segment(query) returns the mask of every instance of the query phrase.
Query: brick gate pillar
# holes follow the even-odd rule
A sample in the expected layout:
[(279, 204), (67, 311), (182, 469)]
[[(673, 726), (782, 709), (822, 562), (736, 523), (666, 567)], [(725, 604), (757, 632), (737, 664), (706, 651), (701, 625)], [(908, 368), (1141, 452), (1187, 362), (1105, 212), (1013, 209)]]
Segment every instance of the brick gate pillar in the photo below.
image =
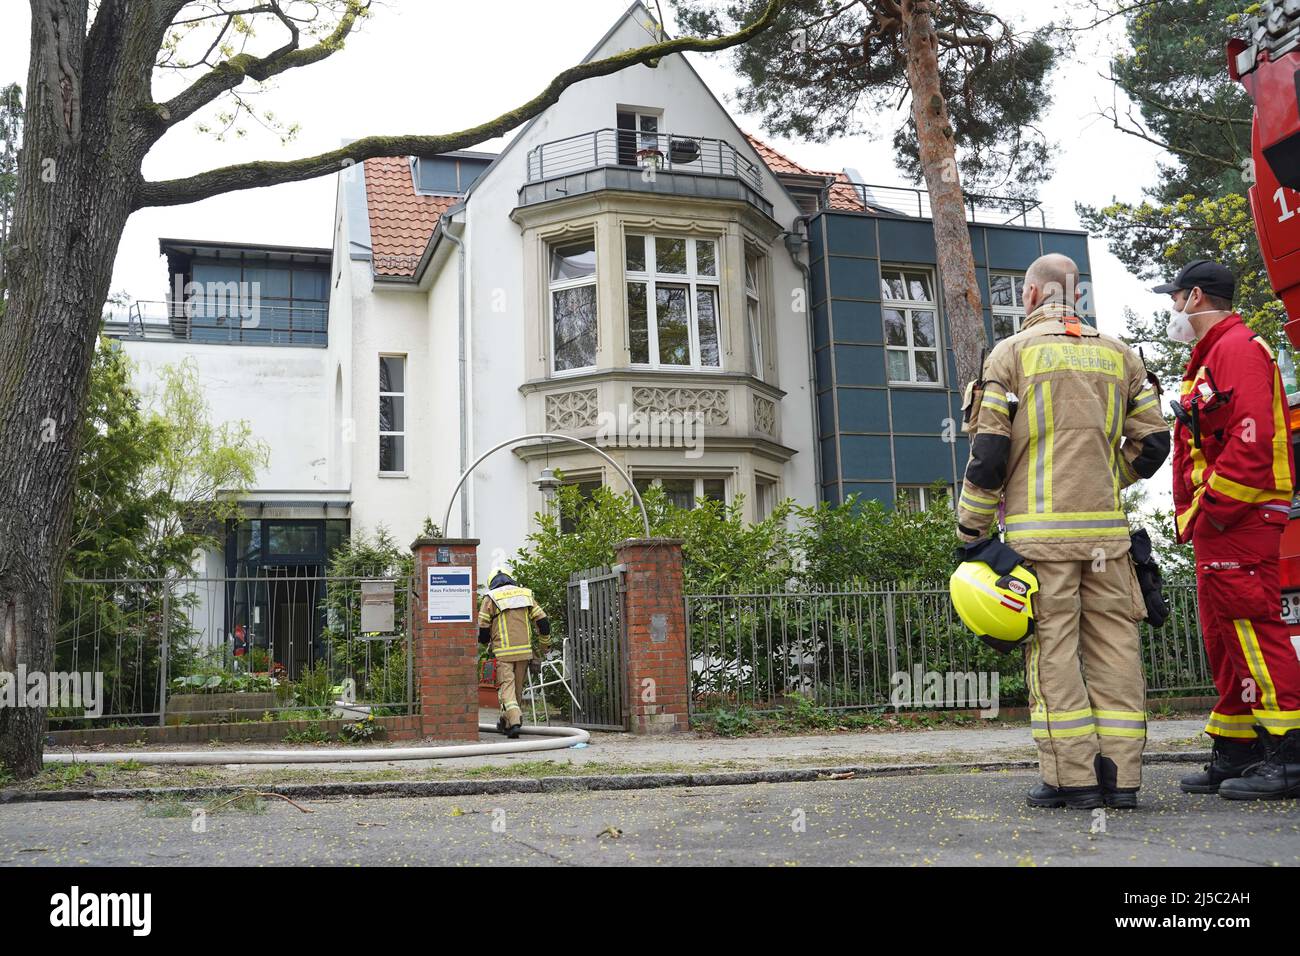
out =
[(683, 597), (682, 539), (627, 539), (616, 545), (617, 562), (624, 566), (623, 625), (627, 649), (626, 690), (631, 730), (638, 734), (667, 733), (689, 730), (687, 699), (688, 660)]
[[(411, 611), (413, 618), (414, 681), (420, 692), (420, 727), (422, 735), (440, 740), (478, 740), (477, 663), (478, 659), (476, 573), (478, 539), (423, 538), (413, 542), (415, 599)], [(434, 585), (439, 588), (458, 583), (467, 570), (469, 593), (466, 598), (458, 588), (442, 592), (435, 600), (435, 616), (450, 617), (468, 608), (469, 621), (430, 620), (430, 571), (436, 575)], [(451, 571), (451, 581), (438, 574)]]

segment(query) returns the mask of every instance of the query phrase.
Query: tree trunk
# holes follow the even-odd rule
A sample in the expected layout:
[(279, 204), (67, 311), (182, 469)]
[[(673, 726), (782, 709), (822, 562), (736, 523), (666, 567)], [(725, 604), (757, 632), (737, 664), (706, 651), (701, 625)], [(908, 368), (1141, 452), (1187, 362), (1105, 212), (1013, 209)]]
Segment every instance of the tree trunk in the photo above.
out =
[[(86, 43), (86, 3), (39, 0), (33, 4), (31, 60), (24, 145), (20, 153), (13, 226), (5, 252), (8, 269), (8, 305), (0, 327), (0, 447), (7, 451), (0, 459), (0, 671), (50, 672), (52, 666), (60, 587), (70, 523), (89, 369), (118, 244), (133, 202), (144, 145), (124, 136), (118, 100), (103, 87), (84, 89), (81, 81), (100, 65)], [(21, 779), (41, 771), (45, 709), (0, 707), (0, 762)]]
[(920, 159), (930, 196), (939, 275), (942, 287), (950, 337), (956, 355), (958, 381), (952, 384), (960, 389), (980, 375), (980, 355), (988, 344), (982, 316), (982, 299), (978, 286), (963, 193), (957, 166), (954, 136), (940, 84), (937, 45), (931, 13), (934, 0), (903, 0), (904, 26), (907, 48), (907, 76), (911, 91), (913, 117), (917, 131)]

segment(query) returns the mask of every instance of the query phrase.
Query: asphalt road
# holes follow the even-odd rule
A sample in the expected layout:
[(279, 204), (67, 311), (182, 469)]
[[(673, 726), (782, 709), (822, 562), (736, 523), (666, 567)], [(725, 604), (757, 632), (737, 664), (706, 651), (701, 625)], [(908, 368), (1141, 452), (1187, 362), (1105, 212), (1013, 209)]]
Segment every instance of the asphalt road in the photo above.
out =
[(730, 787), (427, 798), (334, 799), (309, 801), (310, 815), (274, 799), (259, 812), (227, 809), (208, 815), (205, 832), (194, 832), (192, 819), (184, 809), (132, 802), (79, 802), (0, 805), (0, 866), (107, 865), (579, 865), (583, 864), (726, 865), (894, 864), (899, 865), (1300, 865), (1300, 801), (1244, 804), (1181, 794), (1175, 785), (1185, 766), (1148, 766), (1140, 810), (1107, 812), (1030, 810), (1023, 794), (1037, 777), (1027, 772), (951, 774)]

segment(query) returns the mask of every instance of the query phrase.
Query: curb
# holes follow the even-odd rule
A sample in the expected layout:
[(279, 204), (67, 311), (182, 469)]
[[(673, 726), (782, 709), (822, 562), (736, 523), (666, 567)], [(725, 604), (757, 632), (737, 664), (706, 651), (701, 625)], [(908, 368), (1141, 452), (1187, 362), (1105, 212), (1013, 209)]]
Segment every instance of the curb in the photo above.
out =
[[(595, 791), (615, 791), (685, 787), (729, 786), (768, 783), (817, 782), (845, 774), (858, 778), (1032, 769), (1037, 767), (1037, 760), (1008, 760), (985, 762), (851, 766), (719, 772), (568, 776), (479, 780), (350, 782), (315, 784), (289, 784), (261, 786), (231, 786), (45, 791), (0, 791), (0, 804), (82, 801), (123, 801), (168, 798), (191, 800), (256, 791), (303, 799), (342, 797), (428, 797)], [(1145, 753), (1143, 764), (1197, 763), (1209, 760), (1210, 751)]]

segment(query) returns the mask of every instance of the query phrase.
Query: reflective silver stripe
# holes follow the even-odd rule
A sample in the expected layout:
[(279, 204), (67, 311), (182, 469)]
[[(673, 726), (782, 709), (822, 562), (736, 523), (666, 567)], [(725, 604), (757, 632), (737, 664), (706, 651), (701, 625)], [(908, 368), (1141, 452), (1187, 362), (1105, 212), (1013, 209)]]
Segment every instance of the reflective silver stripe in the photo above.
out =
[(1095, 719), (1091, 716), (1087, 716), (1068, 720), (1050, 720), (1042, 718), (1031, 718), (1031, 727), (1043, 729), (1056, 729), (1060, 730), (1093, 725)]
[(1048, 439), (1045, 404), (1045, 396), (1039, 393), (1050, 388), (1050, 382), (1043, 382), (1040, 387), (1033, 388), (1034, 413), (1037, 426), (1037, 446), (1035, 460), (1035, 498), (1033, 509), (1036, 514), (1046, 512), (1045, 496), (1046, 460)]
[(1149, 407), (1158, 403), (1158, 397), (1153, 391), (1148, 393), (1143, 397), (1137, 398), (1130, 404), (1129, 415), (1137, 414)]
[(1095, 722), (1100, 726), (1119, 728), (1138, 729), (1143, 729), (1146, 725), (1145, 721), (1139, 720), (1128, 720), (1112, 718), (1106, 718), (1098, 717)]
[(1037, 530), (1099, 529), (1128, 527), (1128, 520), (1122, 516), (1117, 518), (1109, 519), (1042, 521), (1016, 521), (1009, 524), (1009, 529), (1018, 532)]
[(1112, 449), (1117, 445), (1121, 434), (1125, 416), (1123, 412), (1123, 398), (1120, 383), (1115, 383), (1111, 385), (1114, 395), (1114, 403), (1115, 413), (1109, 438)]

